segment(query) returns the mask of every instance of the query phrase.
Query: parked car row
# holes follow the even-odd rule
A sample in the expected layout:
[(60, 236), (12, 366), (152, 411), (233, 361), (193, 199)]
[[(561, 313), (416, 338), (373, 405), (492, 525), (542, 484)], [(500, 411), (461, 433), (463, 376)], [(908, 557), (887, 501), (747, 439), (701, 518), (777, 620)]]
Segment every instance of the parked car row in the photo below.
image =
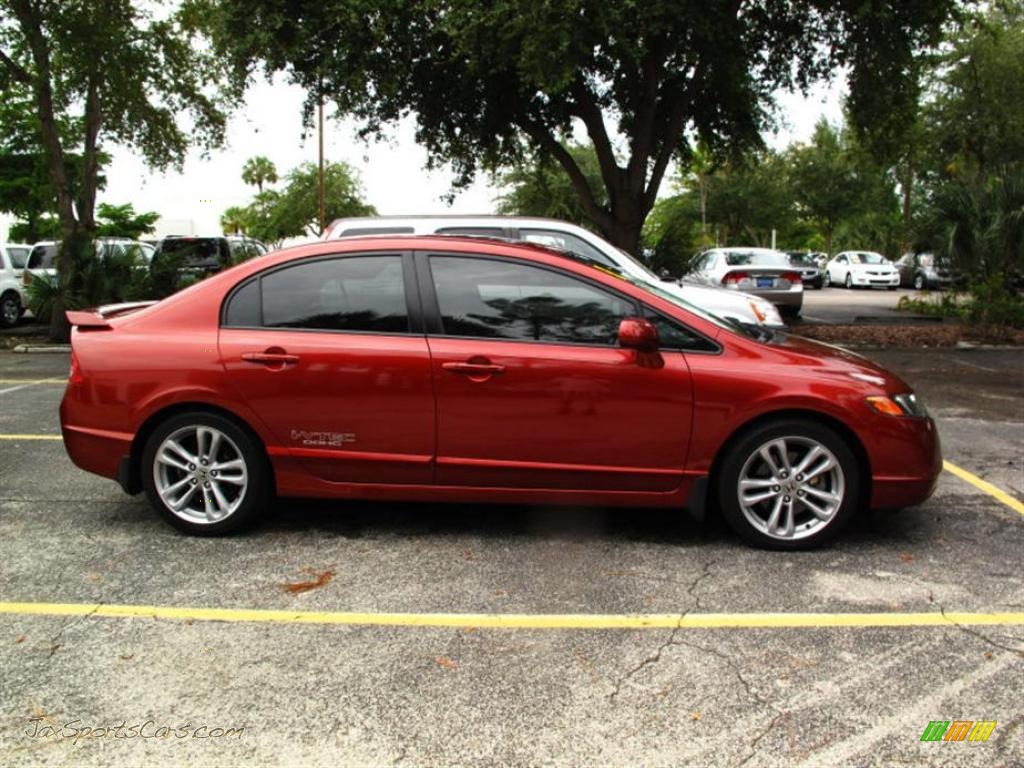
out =
[(31, 249), (28, 244), (8, 243), (0, 243), (0, 325), (7, 327), (15, 325), (23, 314), (25, 305), (20, 286), (20, 280)]

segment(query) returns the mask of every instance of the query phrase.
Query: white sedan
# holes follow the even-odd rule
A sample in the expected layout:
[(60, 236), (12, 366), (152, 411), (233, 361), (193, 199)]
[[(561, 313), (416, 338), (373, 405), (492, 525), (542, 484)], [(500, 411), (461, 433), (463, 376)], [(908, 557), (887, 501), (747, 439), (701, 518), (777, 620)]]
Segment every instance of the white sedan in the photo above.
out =
[(842, 285), (847, 288), (862, 287), (885, 287), (891, 290), (896, 290), (901, 282), (898, 269), (882, 255), (874, 252), (860, 251), (845, 251), (838, 254), (827, 263), (824, 270), (824, 285)]

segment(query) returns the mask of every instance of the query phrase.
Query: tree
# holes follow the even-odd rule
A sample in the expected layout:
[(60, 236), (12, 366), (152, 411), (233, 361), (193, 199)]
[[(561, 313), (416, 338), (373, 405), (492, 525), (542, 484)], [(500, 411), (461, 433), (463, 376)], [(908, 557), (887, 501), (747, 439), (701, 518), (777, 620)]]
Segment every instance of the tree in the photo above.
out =
[(97, 224), (95, 232), (96, 236), (104, 236), (128, 238), (136, 240), (147, 234), (153, 233), (155, 229), (155, 223), (161, 217), (155, 212), (136, 213), (132, 204), (115, 205), (104, 203), (100, 203), (97, 208)]
[[(907, 84), (903, 73), (917, 48), (935, 43), (955, 0), (876, 0), (870, 3), (824, 0), (760, 3), (655, 0), (639, 3), (574, 0), (309, 0), (190, 0), (188, 7), (211, 28), (218, 49), (234, 62), (240, 77), (285, 70), (310, 93), (309, 109), (321, 94), (333, 99), (341, 113), (362, 120), (364, 136), (381, 135), (387, 125), (406, 115), (415, 115), (418, 140), (426, 147), (431, 164), (453, 163), (456, 186), (468, 183), (478, 171), (517, 164), (528, 150), (552, 158), (564, 168), (590, 221), (612, 243), (636, 253), (645, 216), (652, 208), (671, 159), (689, 153), (689, 136), (697, 135), (713, 148), (758, 145), (777, 89), (803, 87), (843, 66), (850, 70), (851, 98), (879, 97), (882, 104), (900, 102)], [(563, 142), (575, 126), (583, 126), (598, 156), (603, 190), (595, 188)]]
[[(62, 242), (57, 261), (62, 295), (57, 297), (51, 323), (51, 336), (66, 340), (69, 331), (64, 311), (64, 297), (79, 294), (81, 280), (78, 273), (96, 228), (95, 210), (104, 142), (134, 148), (150, 165), (159, 168), (180, 164), (189, 145), (214, 146), (223, 140), (225, 117), (213, 88), (223, 71), (222, 60), (195, 42), (196, 30), (188, 18), (177, 13), (155, 16), (141, 6), (120, 0), (75, 0), (57, 3), (46, 0), (0, 0), (0, 68), (3, 90), (31, 98), (38, 121), (39, 136), (54, 189)], [(74, 169), (68, 159), (76, 152), (82, 156), (81, 169)], [(70, 135), (62, 134), (61, 124), (70, 124)], [(178, 123), (187, 116), (191, 124)]]
[[(268, 189), (257, 193), (252, 202), (244, 208), (234, 207), (227, 209), (221, 217), (221, 224), (227, 232), (230, 227), (270, 244), (278, 244), (286, 238), (300, 236), (317, 237), (323, 233), (319, 230), (318, 201), (319, 173), (315, 163), (304, 163), (286, 175), (284, 189), (279, 191)], [(363, 200), (363, 191), (356, 172), (344, 162), (326, 164), (324, 173), (326, 218), (328, 222), (337, 218), (376, 215), (376, 209)]]
[(225, 234), (242, 234), (246, 233), (248, 226), (248, 212), (247, 208), (239, 206), (233, 206), (226, 209), (222, 214), (220, 218), (220, 224)]
[[(584, 226), (590, 226), (590, 220), (569, 178), (562, 167), (546, 155), (533, 152), (526, 155), (522, 162), (496, 175), (496, 181), (505, 190), (498, 199), (498, 212), (504, 215), (533, 216), (549, 217), (572, 222)], [(601, 205), (606, 204), (606, 197), (603, 193), (599, 161), (592, 145), (568, 144), (565, 148), (586, 177), (588, 183), (601, 198)]]
[[(276, 204), (279, 225), (286, 236), (320, 236), (318, 209), (318, 166), (310, 162), (301, 165), (290, 172), (286, 179), (286, 186)], [(324, 173), (325, 222), (344, 217), (376, 215), (376, 209), (363, 200), (363, 191), (356, 172), (344, 162), (326, 163)]]
[(275, 164), (264, 156), (256, 156), (247, 160), (243, 166), (241, 177), (244, 183), (257, 187), (258, 192), (262, 194), (264, 184), (272, 184), (279, 181)]
[(717, 226), (721, 244), (743, 244), (763, 247), (771, 244), (771, 231), (789, 232), (795, 220), (795, 206), (790, 184), (789, 171), (783, 158), (774, 152), (766, 151), (725, 165), (706, 179), (706, 221)]

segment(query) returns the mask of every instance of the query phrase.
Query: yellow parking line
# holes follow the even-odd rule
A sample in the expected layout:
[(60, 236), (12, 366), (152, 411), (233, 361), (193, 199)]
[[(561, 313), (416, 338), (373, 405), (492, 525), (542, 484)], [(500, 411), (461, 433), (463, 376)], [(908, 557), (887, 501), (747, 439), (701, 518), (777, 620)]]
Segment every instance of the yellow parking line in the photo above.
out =
[(999, 488), (964, 469), (948, 461), (944, 461), (944, 469), (968, 483), (991, 496), (1020, 514), (1024, 515), (1024, 504)]
[(62, 435), (28, 434), (0, 434), (0, 440), (9, 440), (13, 441), (18, 440), (35, 440), (42, 441), (53, 440), (57, 441), (62, 440)]
[(0, 608), (1, 614), (45, 616), (92, 616), (112, 618), (147, 618), (204, 621), (449, 628), (552, 629), (604, 630), (613, 629), (713, 629), (724, 628), (743, 629), (911, 627), (929, 627), (957, 625), (1008, 625), (1024, 627), (1024, 612), (971, 613), (967, 612), (887, 613), (734, 613), (712, 614), (459, 614), (403, 613), (325, 612), (74, 603), (32, 603), (2, 602)]

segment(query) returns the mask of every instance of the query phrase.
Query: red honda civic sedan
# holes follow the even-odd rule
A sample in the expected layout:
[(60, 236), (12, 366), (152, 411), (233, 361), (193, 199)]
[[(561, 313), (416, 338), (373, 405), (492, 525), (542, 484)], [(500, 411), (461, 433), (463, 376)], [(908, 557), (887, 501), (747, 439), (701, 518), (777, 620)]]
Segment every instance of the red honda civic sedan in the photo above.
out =
[(930, 496), (942, 464), (935, 425), (904, 381), (858, 355), (784, 333), (755, 332), (709, 315), (654, 286), (540, 246), (441, 236), (371, 238), (316, 243), (263, 255), (151, 305), (124, 305), (67, 314), (74, 326), (71, 374), (60, 410), (64, 442), (72, 461), (87, 471), (115, 479), (130, 494), (142, 492), (173, 526), (194, 534), (225, 534), (253, 521), (279, 495), (288, 497), (645, 506), (719, 510), (736, 533), (751, 544), (783, 550), (814, 546), (831, 539), (860, 508), (903, 508)]

